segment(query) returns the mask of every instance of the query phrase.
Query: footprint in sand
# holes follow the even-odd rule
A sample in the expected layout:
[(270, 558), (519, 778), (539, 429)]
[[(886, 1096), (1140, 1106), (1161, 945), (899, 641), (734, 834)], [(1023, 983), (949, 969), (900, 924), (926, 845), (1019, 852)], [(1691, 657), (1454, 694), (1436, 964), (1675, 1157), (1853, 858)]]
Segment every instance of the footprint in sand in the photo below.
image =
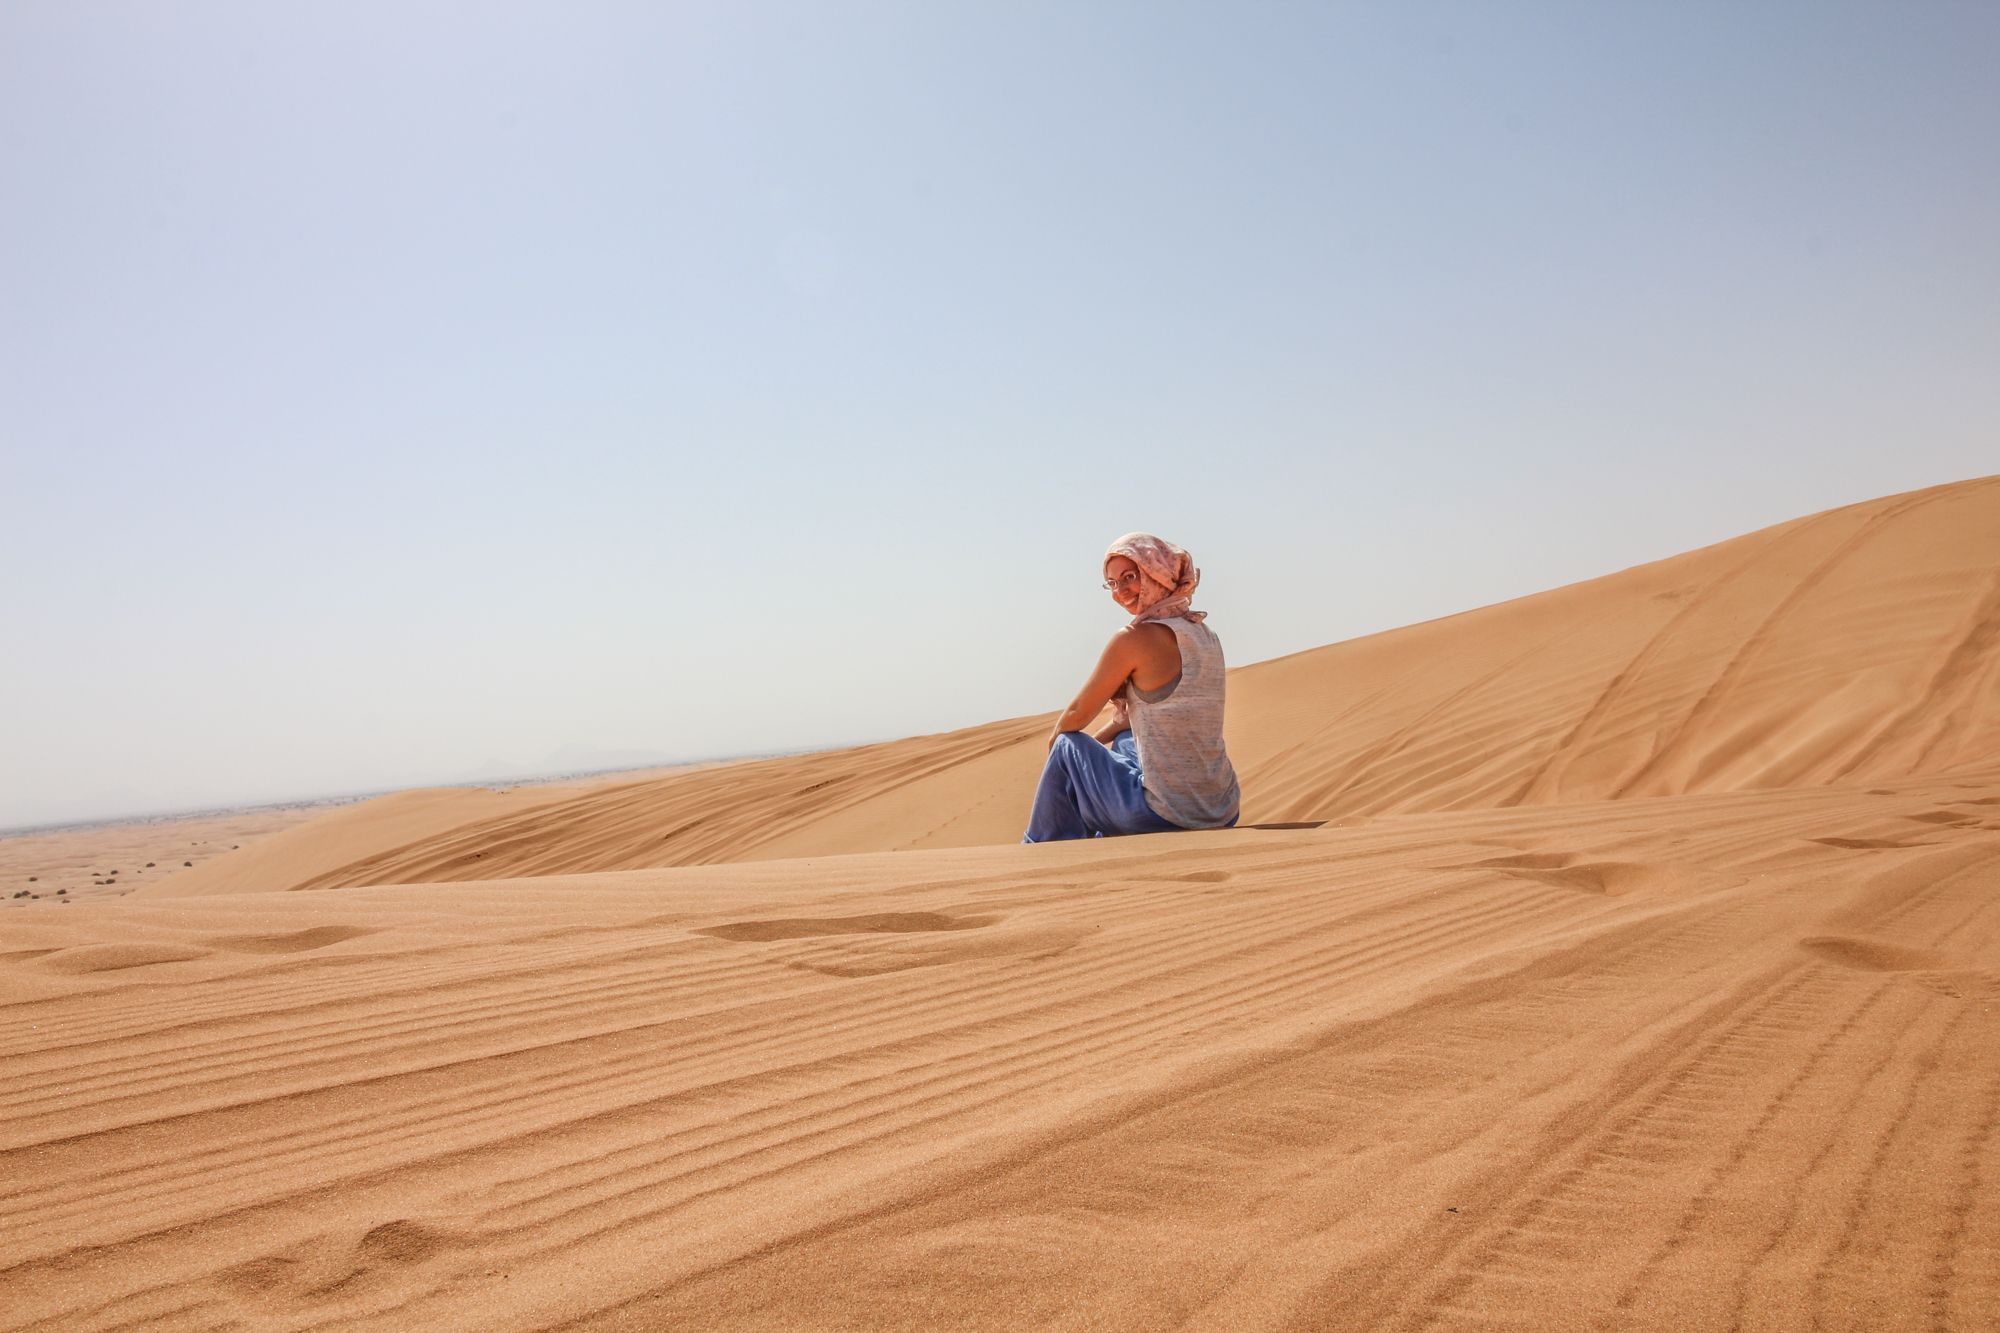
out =
[(1000, 915), (962, 916), (917, 912), (829, 918), (798, 918), (729, 923), (692, 932), (737, 942), (801, 941), (795, 949), (781, 952), (772, 960), (789, 969), (848, 979), (864, 978), (914, 969), (987, 960), (1034, 961), (1065, 952), (1093, 933), (1094, 927), (1078, 924), (1007, 927), (992, 931), (979, 929), (1003, 920)]
[(453, 1242), (447, 1234), (439, 1230), (408, 1219), (399, 1219), (371, 1228), (355, 1246), (356, 1257), (368, 1265), (405, 1265), (419, 1262), (449, 1247)]
[(1568, 852), (1523, 852), (1494, 857), (1471, 863), (1469, 868), (1488, 868), (1549, 870), (1565, 868), (1575, 864), (1578, 859), (1576, 855)]
[(398, 1219), (373, 1227), (353, 1240), (328, 1235), (228, 1268), (217, 1277), (239, 1299), (247, 1298), (264, 1306), (301, 1310), (313, 1308), (336, 1296), (348, 1296), (400, 1279), (402, 1272), (462, 1244), (449, 1232), (408, 1219)]
[(1471, 863), (1437, 867), (1443, 870), (1468, 870), (1491, 871), (1512, 877), (1580, 892), (1614, 897), (1646, 888), (1662, 887), (1673, 877), (1660, 867), (1615, 860), (1588, 860), (1581, 854), (1559, 851), (1533, 851), (1495, 857)]
[(1802, 939), (1799, 947), (1825, 961), (1854, 971), (1897, 974), (1948, 998), (1989, 1003), (2000, 1000), (2000, 974), (1958, 965), (1958, 961), (1936, 952), (1863, 937), (1821, 936)]
[(1093, 933), (1096, 928), (1085, 925), (1051, 925), (966, 934), (878, 936), (821, 941), (810, 954), (783, 959), (783, 966), (791, 969), (850, 979), (945, 965), (960, 965), (981, 961), (1029, 962), (1063, 954)]
[(1821, 959), (1852, 970), (1874, 972), (1907, 972), (1935, 969), (1943, 960), (1938, 954), (1889, 942), (1857, 937), (1835, 936), (1818, 936), (1799, 940), (1800, 947)]
[(303, 952), (376, 933), (375, 929), (332, 925), (327, 925), (283, 933), (238, 935), (215, 937), (209, 941), (215, 946), (233, 952), (260, 954), (279, 954)]
[(57, 950), (40, 960), (39, 966), (49, 971), (69, 975), (82, 975), (139, 968), (195, 960), (211, 956), (211, 950), (189, 946), (165, 944), (103, 944)]
[(1989, 1006), (2000, 1001), (2000, 973), (1968, 969), (1964, 970), (1945, 970), (1916, 976), (1914, 980), (1937, 993), (1952, 999), (1978, 1002)]
[(907, 912), (828, 918), (795, 918), (739, 922), (695, 930), (694, 933), (737, 942), (760, 942), (864, 934), (902, 934), (967, 930), (989, 925), (1001, 918), (994, 916), (953, 917), (937, 913)]
[(1935, 845), (1927, 841), (1910, 841), (1879, 838), (1834, 837), (1819, 837), (1805, 840), (1813, 843), (1848, 850), (1878, 850), (1928, 846)]

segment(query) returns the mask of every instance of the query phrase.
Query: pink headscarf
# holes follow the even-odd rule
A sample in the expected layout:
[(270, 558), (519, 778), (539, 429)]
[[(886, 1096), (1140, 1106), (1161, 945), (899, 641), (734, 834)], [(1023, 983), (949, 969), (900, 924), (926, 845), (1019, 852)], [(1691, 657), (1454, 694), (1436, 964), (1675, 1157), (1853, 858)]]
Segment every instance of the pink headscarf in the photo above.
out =
[(1110, 545), (1105, 554), (1106, 564), (1114, 556), (1125, 556), (1137, 565), (1141, 574), (1138, 612), (1130, 623), (1135, 626), (1144, 622), (1180, 617), (1196, 622), (1205, 619), (1207, 612), (1189, 610), (1191, 596), (1200, 579), (1200, 572), (1184, 549), (1151, 534), (1134, 532), (1121, 537)]

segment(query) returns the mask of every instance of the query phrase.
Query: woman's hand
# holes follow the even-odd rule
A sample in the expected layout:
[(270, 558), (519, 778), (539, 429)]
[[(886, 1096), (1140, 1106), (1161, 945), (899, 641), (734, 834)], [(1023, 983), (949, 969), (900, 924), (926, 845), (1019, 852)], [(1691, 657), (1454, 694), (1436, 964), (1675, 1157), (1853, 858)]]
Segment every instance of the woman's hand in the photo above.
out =
[(1096, 739), (1108, 745), (1115, 741), (1118, 735), (1130, 729), (1131, 725), (1127, 703), (1127, 695), (1122, 691), (1111, 700), (1112, 712), (1107, 722), (1094, 733)]

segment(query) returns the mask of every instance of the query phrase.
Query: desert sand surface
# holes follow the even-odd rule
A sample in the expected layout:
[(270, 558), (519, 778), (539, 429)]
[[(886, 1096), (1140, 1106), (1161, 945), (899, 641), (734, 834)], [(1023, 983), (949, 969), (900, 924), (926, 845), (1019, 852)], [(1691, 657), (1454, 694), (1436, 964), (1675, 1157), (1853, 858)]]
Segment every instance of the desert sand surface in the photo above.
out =
[(1989, 1329), (2000, 1325), (2000, 478), (1840, 508), (1606, 578), (1232, 672), (1230, 742), (1245, 784), (1245, 828), (1032, 847), (1017, 846), (1046, 718), (845, 751), (585, 786), (506, 809), (394, 798), (338, 811), (215, 861), (113, 900), (0, 913), (0, 1328), (242, 1328)]
[(605, 777), (562, 778), (497, 786), (419, 788), (371, 797), (340, 797), (226, 811), (160, 816), (0, 834), (0, 908), (58, 895), (72, 902), (117, 897), (151, 885), (176, 895), (256, 890), (314, 874), (322, 863), (390, 850), (471, 824), (666, 774), (685, 775), (716, 764), (685, 764), (619, 772)]
[(304, 866), (306, 875), (321, 862), (379, 854), (474, 824), (550, 806), (600, 785), (565, 783), (497, 788), (469, 787), (427, 788), (391, 793), (336, 810), (284, 831), (288, 836), (264, 838), (241, 854), (215, 860), (174, 876), (172, 884), (159, 884), (162, 894), (192, 895), (261, 890), (272, 884), (291, 886)]
[[(157, 883), (172, 875), (207, 870), (233, 852), (244, 852), (271, 836), (332, 814), (325, 803), (304, 803), (287, 806), (113, 822), (0, 835), (0, 910), (41, 899), (80, 901), (119, 897), (142, 885)], [(225, 858), (240, 866), (244, 856)]]

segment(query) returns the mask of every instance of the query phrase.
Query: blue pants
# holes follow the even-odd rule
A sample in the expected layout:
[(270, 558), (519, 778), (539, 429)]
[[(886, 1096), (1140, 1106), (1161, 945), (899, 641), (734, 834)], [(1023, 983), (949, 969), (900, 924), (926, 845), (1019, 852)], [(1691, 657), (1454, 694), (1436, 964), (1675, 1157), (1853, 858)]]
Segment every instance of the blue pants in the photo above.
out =
[(1050, 752), (1035, 795), (1029, 825), (1022, 841), (1028, 843), (1178, 830), (1178, 826), (1157, 815), (1146, 802), (1135, 741), (1130, 731), (1120, 733), (1109, 748), (1083, 733), (1058, 734)]

